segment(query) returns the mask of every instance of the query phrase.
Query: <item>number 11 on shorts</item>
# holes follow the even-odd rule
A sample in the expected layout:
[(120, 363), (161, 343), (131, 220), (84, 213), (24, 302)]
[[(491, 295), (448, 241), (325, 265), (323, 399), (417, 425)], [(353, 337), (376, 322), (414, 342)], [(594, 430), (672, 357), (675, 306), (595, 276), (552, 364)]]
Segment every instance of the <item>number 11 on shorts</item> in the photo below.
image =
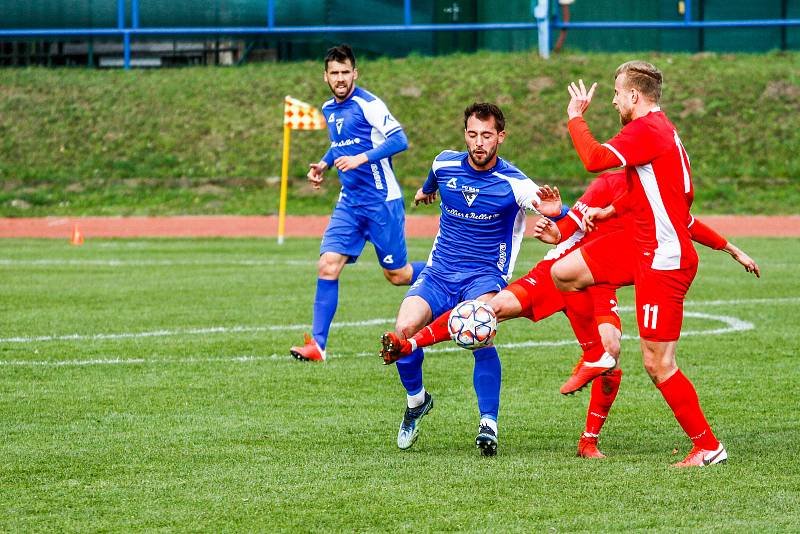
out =
[(643, 327), (655, 330), (657, 327), (658, 311), (659, 305), (644, 304), (643, 307), (644, 316), (643, 323)]

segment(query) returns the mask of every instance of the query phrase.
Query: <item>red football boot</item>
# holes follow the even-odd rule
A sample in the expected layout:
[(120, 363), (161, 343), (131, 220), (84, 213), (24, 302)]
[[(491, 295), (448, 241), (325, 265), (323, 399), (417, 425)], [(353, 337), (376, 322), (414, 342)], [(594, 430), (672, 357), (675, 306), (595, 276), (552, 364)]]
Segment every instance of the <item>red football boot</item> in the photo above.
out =
[(672, 465), (672, 467), (702, 467), (726, 462), (728, 457), (727, 452), (720, 442), (716, 450), (709, 450), (694, 446), (689, 453), (683, 460)]
[(611, 370), (616, 366), (616, 360), (609, 353), (604, 353), (598, 361), (594, 362), (585, 362), (582, 358), (574, 368), (571, 377), (560, 387), (560, 393), (565, 395), (572, 394), (582, 389), (598, 376), (605, 374)]
[(579, 441), (577, 455), (579, 457), (586, 458), (601, 459), (607, 457), (597, 448), (598, 440), (597, 436), (588, 436), (582, 435)]
[(387, 332), (382, 335), (380, 356), (381, 356), (385, 365), (390, 365), (400, 359), (408, 355), (413, 351), (411, 343), (405, 339), (400, 339), (396, 333), (392, 332)]
[(299, 360), (306, 361), (326, 361), (326, 355), (325, 350), (321, 349), (317, 343), (312, 337), (305, 333), (304, 336), (304, 345), (299, 347), (297, 346), (290, 347), (290, 352), (293, 357)]

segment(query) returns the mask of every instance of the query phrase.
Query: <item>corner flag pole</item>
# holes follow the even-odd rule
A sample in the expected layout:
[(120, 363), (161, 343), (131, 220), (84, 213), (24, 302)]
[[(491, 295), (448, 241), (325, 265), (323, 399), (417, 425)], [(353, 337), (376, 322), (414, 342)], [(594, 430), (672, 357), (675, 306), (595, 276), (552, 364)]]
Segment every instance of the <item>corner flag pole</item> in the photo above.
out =
[(288, 175), (290, 151), (290, 133), (291, 129), (306, 130), (318, 130), (327, 128), (324, 116), (314, 107), (304, 102), (287, 95), (284, 99), (284, 116), (283, 153), (281, 173), (281, 184), (278, 229), (278, 244), (283, 245), (285, 234), (286, 211), (288, 188)]
[(278, 234), (278, 244), (282, 245), (284, 241), (287, 197), (288, 181), (288, 170), (290, 150), (290, 133), (291, 129), (289, 125), (285, 124), (283, 130), (283, 150), (281, 176), (281, 185), (279, 209)]

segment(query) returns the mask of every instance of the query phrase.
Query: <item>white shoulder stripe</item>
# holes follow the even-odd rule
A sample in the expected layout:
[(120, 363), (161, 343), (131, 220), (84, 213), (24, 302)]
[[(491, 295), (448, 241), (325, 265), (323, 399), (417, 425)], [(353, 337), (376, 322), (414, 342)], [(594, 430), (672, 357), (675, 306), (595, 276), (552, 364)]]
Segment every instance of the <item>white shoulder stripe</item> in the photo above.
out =
[(441, 161), (435, 160), (432, 164), (432, 168), (434, 172), (435, 172), (442, 168), (447, 167), (460, 167), (461, 163), (461, 160), (457, 160)]
[(616, 149), (611, 145), (607, 143), (603, 143), (601, 146), (605, 147), (615, 154), (620, 160), (622, 163), (622, 167), (627, 166), (627, 164), (626, 160), (618, 150)]

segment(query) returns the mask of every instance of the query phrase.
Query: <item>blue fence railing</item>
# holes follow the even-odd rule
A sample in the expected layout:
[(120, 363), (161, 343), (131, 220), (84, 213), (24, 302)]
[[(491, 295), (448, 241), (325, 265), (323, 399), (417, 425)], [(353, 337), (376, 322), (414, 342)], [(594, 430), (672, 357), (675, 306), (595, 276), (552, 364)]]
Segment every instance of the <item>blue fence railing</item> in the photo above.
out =
[(139, 23), (139, 0), (130, 0), (130, 25), (126, 26), (126, 0), (117, 0), (117, 26), (106, 28), (84, 28), (0, 29), (0, 41), (11, 38), (104, 37), (121, 38), (123, 45), (123, 67), (129, 69), (131, 65), (131, 39), (136, 37), (171, 36), (224, 36), (304, 34), (335, 32), (361, 33), (368, 32), (432, 32), (455, 31), (522, 30), (538, 30), (539, 53), (543, 57), (549, 57), (551, 45), (549, 35), (552, 30), (613, 29), (679, 29), (800, 26), (800, 19), (769, 19), (696, 21), (691, 18), (691, 0), (684, 0), (684, 19), (680, 21), (620, 21), (562, 22), (556, 13), (551, 17), (549, 0), (533, 0), (532, 22), (484, 23), (456, 23), (412, 24), (412, 0), (403, 0), (403, 23), (388, 25), (300, 26), (280, 26), (276, 24), (275, 9), (275, 0), (266, 0), (265, 26), (211, 27), (141, 27)]

